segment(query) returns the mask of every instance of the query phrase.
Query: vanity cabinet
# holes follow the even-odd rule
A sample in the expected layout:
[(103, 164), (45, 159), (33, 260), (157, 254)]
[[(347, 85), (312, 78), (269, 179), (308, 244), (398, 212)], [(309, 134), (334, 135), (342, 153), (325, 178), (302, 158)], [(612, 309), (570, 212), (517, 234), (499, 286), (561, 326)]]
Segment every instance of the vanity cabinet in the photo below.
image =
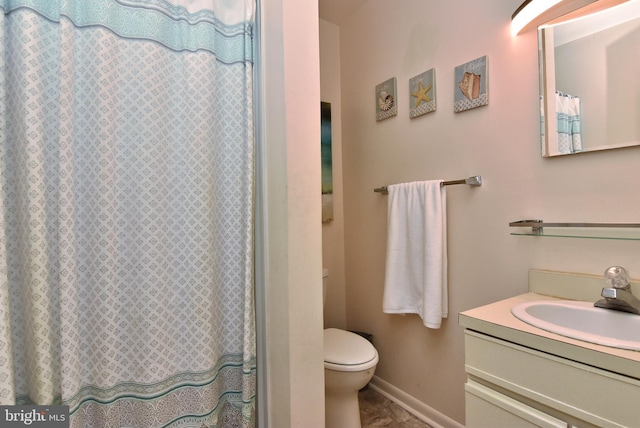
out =
[(547, 353), (475, 331), (466, 329), (465, 340), (467, 382), (465, 386), (467, 428), (528, 427), (640, 427), (640, 380)]

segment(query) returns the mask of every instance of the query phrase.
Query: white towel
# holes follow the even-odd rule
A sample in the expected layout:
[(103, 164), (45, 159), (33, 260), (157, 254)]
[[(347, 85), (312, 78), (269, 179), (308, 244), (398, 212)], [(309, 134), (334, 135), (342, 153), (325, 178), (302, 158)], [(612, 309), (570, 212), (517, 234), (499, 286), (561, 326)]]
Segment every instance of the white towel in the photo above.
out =
[(406, 183), (388, 186), (388, 232), (385, 283), (383, 301), (383, 313), (416, 313), (421, 317), (426, 327), (436, 329), (440, 327), (442, 318), (448, 317), (447, 272), (446, 205), (446, 192), (441, 180)]

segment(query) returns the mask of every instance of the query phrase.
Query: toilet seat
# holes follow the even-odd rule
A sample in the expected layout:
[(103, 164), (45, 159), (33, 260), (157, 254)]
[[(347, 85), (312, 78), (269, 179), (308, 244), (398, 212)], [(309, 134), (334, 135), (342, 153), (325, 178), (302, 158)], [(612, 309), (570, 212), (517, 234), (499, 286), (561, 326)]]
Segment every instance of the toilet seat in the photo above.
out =
[(357, 334), (339, 329), (329, 328), (324, 330), (324, 360), (325, 368), (338, 371), (360, 371), (369, 369), (377, 365), (378, 361), (378, 354), (375, 348), (369, 341)]

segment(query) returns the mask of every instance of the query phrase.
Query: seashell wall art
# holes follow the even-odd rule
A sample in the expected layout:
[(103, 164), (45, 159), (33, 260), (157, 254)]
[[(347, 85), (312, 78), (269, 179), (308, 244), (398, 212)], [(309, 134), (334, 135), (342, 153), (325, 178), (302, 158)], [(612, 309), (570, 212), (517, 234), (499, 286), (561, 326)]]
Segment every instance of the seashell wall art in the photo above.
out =
[(398, 115), (397, 98), (397, 91), (396, 78), (394, 77), (376, 86), (375, 93), (376, 91), (376, 120), (379, 121)]
[(488, 105), (488, 57), (484, 56), (466, 63), (455, 68), (454, 91), (454, 112), (459, 112), (483, 106)]

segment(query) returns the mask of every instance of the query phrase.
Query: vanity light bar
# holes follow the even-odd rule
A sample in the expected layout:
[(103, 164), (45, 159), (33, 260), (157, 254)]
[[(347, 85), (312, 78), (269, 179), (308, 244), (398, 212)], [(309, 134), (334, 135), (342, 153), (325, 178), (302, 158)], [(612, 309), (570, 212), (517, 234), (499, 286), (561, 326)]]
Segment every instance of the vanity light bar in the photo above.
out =
[(627, 1), (628, 0), (525, 0), (512, 15), (511, 28), (511, 35), (515, 36), (531, 28), (536, 28), (540, 25), (551, 22), (561, 17), (562, 19), (575, 17), (594, 12), (594, 11)]
[(544, 12), (561, 2), (563, 0), (527, 0), (516, 10), (512, 16), (511, 27), (511, 32), (512, 36), (519, 34), (525, 27)]

